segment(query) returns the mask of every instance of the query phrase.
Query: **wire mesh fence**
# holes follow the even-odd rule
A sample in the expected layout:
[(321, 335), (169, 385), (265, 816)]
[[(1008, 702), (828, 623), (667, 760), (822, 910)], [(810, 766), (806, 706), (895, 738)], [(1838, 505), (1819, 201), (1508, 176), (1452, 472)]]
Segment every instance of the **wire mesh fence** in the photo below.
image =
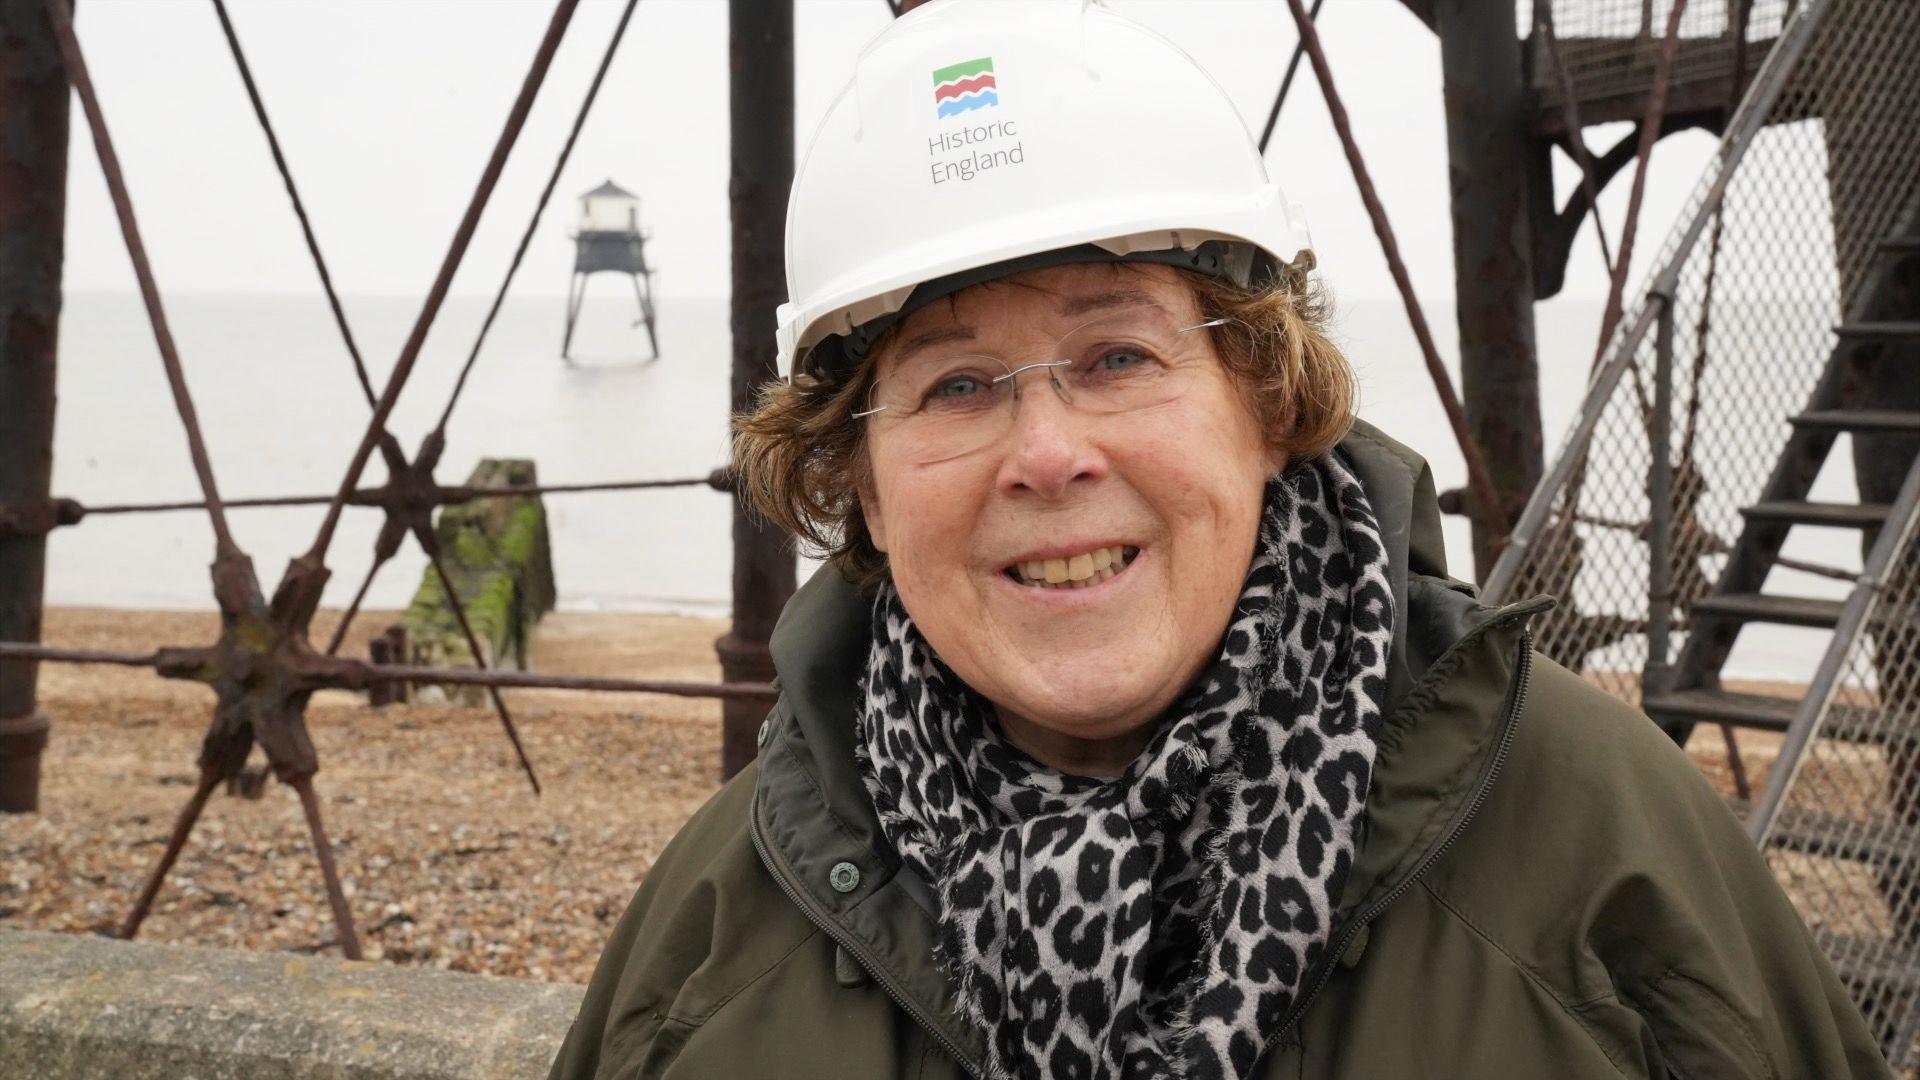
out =
[(1909, 511), (1883, 578), (1887, 586), (1862, 597), (1861, 630), (1835, 648), (1840, 663), (1824, 702), (1811, 702), (1809, 738), (1780, 787), (1783, 796), (1761, 840), (1770, 862), (1851, 991), (1894, 1065), (1910, 1076), (1920, 1071), (1920, 846), (1914, 843), (1920, 821), (1920, 527)]
[[(1729, 125), (1723, 146), (1655, 260), (1653, 278), (1623, 319), (1557, 464), (1488, 584), (1490, 595), (1556, 594), (1564, 603), (1538, 630), (1541, 650), (1634, 701), (1648, 660), (1670, 661), (1685, 640), (1688, 608), (1709, 590), (1792, 429), (1787, 419), (1802, 408), (1837, 342), (1836, 327), (1878, 241), (1896, 229), (1920, 182), (1920, 28), (1908, 0), (1804, 0), (1792, 37), (1785, 36)], [(1673, 321), (1670, 569), (1674, 593), (1672, 630), (1661, 656), (1648, 653), (1652, 505), (1648, 490), (1658, 359), (1656, 324), (1663, 315)]]
[[(1674, 0), (1521, 0), (1522, 33), (1532, 24), (1537, 5), (1549, 9), (1566, 75), (1565, 82), (1536, 53), (1531, 75), (1542, 103), (1556, 108), (1565, 102), (1568, 85), (1578, 101), (1627, 99), (1647, 89)], [(1679, 20), (1680, 43), (1672, 72), (1676, 85), (1719, 89), (1728, 86), (1737, 68), (1755, 66), (1798, 4), (1796, 0), (1688, 0)]]
[[(1581, 412), (1486, 586), (1490, 600), (1552, 592), (1563, 604), (1535, 622), (1541, 651), (1632, 702), (1666, 692), (1675, 663), (1690, 670), (1707, 649), (1687, 650), (1688, 637), (1722, 633), (1708, 600), (1729, 564), (1754, 550), (1740, 543), (1778, 483), (1796, 428), (1791, 418), (1837, 393), (1864, 410), (1903, 408), (1860, 397), (1857, 329), (1863, 320), (1920, 319), (1912, 252), (1891, 309), (1887, 255), (1913, 248), (1920, 228), (1920, 20), (1911, 0), (1759, 0), (1747, 14), (1746, 40), (1771, 44), (1764, 62), (1742, 75), (1729, 47), (1739, 0), (1689, 4), (1674, 79), (1711, 77), (1745, 84), (1713, 158), (1594, 372)], [(1841, 541), (1769, 550), (1760, 569), (1767, 596), (1822, 599), (1839, 612), (1828, 650), (1801, 649), (1804, 667), (1769, 670), (1792, 720), (1753, 828), (1772, 866), (1904, 1075), (1920, 1077), (1920, 532), (1914, 519), (1920, 476), (1911, 465), (1917, 440), (1898, 445), (1901, 498), (1864, 491), (1870, 453), (1854, 431), (1851, 462), (1822, 443), (1826, 497), (1852, 501), (1854, 523), (1885, 514), (1871, 553), (1856, 531)], [(1554, 0), (1553, 17), (1570, 78), (1580, 96), (1630, 89), (1619, 56), (1658, 48), (1670, 0)], [(1869, 354), (1868, 363), (1920, 356), (1912, 343)], [(1719, 692), (1723, 649), (1702, 684)], [(1560, 77), (1534, 70), (1543, 92)]]

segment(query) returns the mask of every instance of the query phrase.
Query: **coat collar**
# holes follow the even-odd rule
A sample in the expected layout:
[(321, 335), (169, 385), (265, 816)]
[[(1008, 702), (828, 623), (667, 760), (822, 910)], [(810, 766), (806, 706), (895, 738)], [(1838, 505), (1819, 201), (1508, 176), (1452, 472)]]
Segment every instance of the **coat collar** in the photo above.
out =
[[(944, 974), (933, 959), (936, 930), (925, 885), (908, 879), (884, 836), (856, 768), (853, 750), (858, 681), (868, 650), (869, 601), (831, 569), (823, 569), (796, 593), (783, 612), (770, 643), (783, 694), (770, 716), (760, 758), (752, 828), (768, 866), (807, 913), (877, 976), (908, 1010), (964, 1060), (983, 1058), (980, 1036), (962, 1019)], [(1341, 918), (1392, 892), (1443, 844), (1486, 770), (1511, 679), (1516, 643), (1525, 618), (1542, 604), (1519, 604), (1495, 611), (1478, 604), (1471, 587), (1446, 577), (1439, 513), (1430, 470), (1417, 454), (1358, 421), (1337, 449), (1365, 487), (1381, 528), (1398, 615), (1390, 660), (1385, 730), (1375, 766), (1359, 854), (1341, 899)]]

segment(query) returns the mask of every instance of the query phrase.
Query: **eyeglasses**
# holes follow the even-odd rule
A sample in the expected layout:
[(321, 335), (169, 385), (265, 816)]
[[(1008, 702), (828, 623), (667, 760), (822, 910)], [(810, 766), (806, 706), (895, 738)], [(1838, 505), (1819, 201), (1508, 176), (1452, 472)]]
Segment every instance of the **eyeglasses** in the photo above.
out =
[(999, 440), (1012, 425), (1021, 396), (1020, 375), (1041, 370), (1063, 403), (1092, 414), (1118, 414), (1155, 407), (1175, 400), (1192, 383), (1192, 375), (1206, 366), (1203, 330), (1236, 323), (1227, 317), (1182, 327), (1157, 309), (1143, 307), (1097, 318), (1059, 337), (1046, 354), (1052, 358), (1017, 365), (983, 353), (943, 354), (936, 349), (913, 356), (874, 380), (864, 409), (852, 413), (853, 418), (872, 417), (874, 426), (897, 438), (898, 446), (916, 464), (929, 464), (966, 455)]

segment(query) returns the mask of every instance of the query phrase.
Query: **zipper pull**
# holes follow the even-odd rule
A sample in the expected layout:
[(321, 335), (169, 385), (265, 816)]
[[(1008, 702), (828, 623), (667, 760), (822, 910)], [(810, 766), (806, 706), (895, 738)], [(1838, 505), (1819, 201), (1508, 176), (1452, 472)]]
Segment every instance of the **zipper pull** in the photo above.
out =
[(1359, 963), (1369, 943), (1371, 923), (1361, 926), (1338, 959), (1338, 967), (1349, 971)]
[(836, 982), (845, 989), (856, 989), (866, 986), (871, 980), (869, 974), (848, 952), (843, 945), (836, 943), (835, 950), (834, 971)]

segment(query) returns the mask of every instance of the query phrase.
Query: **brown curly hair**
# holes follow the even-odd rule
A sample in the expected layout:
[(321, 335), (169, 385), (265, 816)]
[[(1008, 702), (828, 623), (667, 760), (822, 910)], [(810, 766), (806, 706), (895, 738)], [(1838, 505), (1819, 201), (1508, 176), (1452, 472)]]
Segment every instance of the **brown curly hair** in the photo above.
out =
[[(835, 385), (800, 376), (791, 383), (765, 385), (753, 410), (734, 419), (734, 474), (737, 487), (766, 517), (784, 527), (863, 588), (871, 589), (887, 579), (887, 557), (874, 547), (857, 494), (869, 476), (864, 425), (851, 417), (866, 399), (875, 364), (870, 358), (854, 378)], [(1228, 318), (1235, 322), (1209, 331), (1216, 351), (1266, 432), (1269, 445), (1293, 459), (1318, 456), (1343, 438), (1351, 424), (1355, 393), (1354, 375), (1346, 358), (1326, 335), (1331, 307), (1317, 281), (1303, 268), (1283, 270), (1270, 284), (1245, 288), (1226, 280), (1186, 270), (1176, 270), (1191, 289), (1204, 320)], [(1115, 262), (1115, 271), (1142, 270), (1140, 265)], [(869, 354), (879, 356), (888, 338), (884, 335)]]

